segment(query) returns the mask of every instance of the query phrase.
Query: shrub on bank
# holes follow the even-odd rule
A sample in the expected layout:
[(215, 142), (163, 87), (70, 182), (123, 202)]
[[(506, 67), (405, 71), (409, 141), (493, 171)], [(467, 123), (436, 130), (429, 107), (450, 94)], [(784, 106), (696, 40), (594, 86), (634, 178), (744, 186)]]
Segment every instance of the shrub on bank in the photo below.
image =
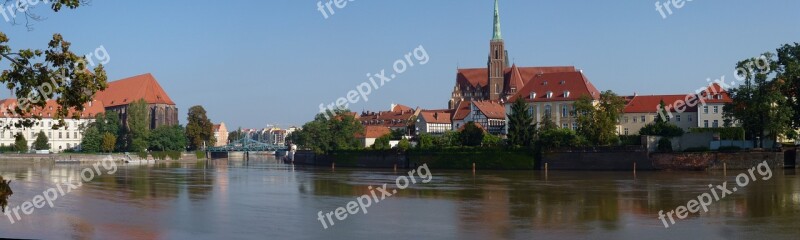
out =
[(206, 152), (202, 151), (195, 151), (195, 155), (197, 159), (205, 159), (206, 157)]
[(438, 150), (412, 150), (407, 153), (408, 160), (411, 165), (417, 165), (428, 164), (429, 168), (452, 169), (472, 169), (473, 162), (478, 169), (511, 170), (535, 169), (534, 151), (527, 148), (514, 149), (496, 148), (448, 148)]
[(659, 140), (657, 144), (657, 150), (660, 152), (672, 152), (672, 144), (670, 139), (665, 137)]

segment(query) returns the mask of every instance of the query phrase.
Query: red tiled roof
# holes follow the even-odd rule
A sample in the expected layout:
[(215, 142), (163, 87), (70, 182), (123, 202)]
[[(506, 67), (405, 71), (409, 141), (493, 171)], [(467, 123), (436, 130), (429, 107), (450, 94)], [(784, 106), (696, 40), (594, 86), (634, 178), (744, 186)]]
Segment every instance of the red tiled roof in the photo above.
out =
[(110, 107), (130, 104), (131, 102), (143, 99), (150, 104), (162, 104), (175, 105), (175, 104), (152, 75), (148, 73), (108, 83), (107, 89), (96, 94), (95, 98), (101, 101), (105, 104), (105, 107)]
[(391, 110), (393, 112), (399, 112), (412, 111), (414, 110), (410, 107), (404, 105), (398, 104), (394, 104)]
[[(674, 105), (676, 101), (685, 101), (687, 95), (651, 95), (649, 96), (634, 96), (626, 106), (624, 110), (625, 113), (657, 113), (661, 101), (663, 100), (666, 106), (669, 106), (669, 112), (676, 112)], [(684, 112), (697, 112), (697, 106), (690, 107), (687, 105)]]
[(424, 110), (420, 112), (420, 116), (418, 116), (426, 121), (424, 122), (431, 123), (437, 123), (448, 124), (452, 123), (450, 111), (442, 111), (432, 110), (434, 111), (428, 110)]
[(467, 100), (463, 101), (460, 101), (458, 105), (454, 110), (453, 117), (453, 121), (460, 120), (464, 120), (468, 114), (469, 114), (470, 110), (471, 101), (465, 101)]
[[(717, 83), (713, 83), (713, 84), (705, 89), (706, 90), (697, 94), (702, 97), (703, 97), (703, 101), (707, 103), (731, 103), (732, 101), (730, 94)], [(721, 95), (722, 99), (717, 99), (717, 95)], [(708, 99), (708, 95), (711, 95), (712, 99)]]
[(391, 134), (391, 129), (387, 127), (381, 126), (365, 126), (364, 130), (364, 134), (357, 133), (355, 138), (379, 138), (387, 134)]
[[(471, 69), (458, 69), (457, 78), (457, 84), (467, 84), (476, 87), (484, 87), (488, 85), (488, 77), (489, 73), (487, 68), (473, 68)], [(526, 85), (535, 75), (540, 74), (560, 72), (575, 72), (576, 70), (574, 66), (556, 66), (552, 67), (517, 67), (522, 81), (522, 86)], [(507, 79), (511, 77), (512, 68), (505, 68), (504, 73)]]
[[(576, 71), (570, 72), (547, 73), (537, 75), (531, 80), (516, 94), (509, 99), (508, 102), (516, 101), (517, 97), (522, 97), (528, 102), (572, 101), (578, 100), (583, 96), (590, 96), (594, 99), (599, 99), (600, 95), (600, 91), (588, 80), (582, 72)], [(531, 91), (536, 93), (535, 99), (530, 99)], [(548, 91), (552, 93), (551, 98), (547, 98)], [(565, 96), (566, 92), (570, 95)]]
[(490, 101), (474, 101), (472, 102), (488, 119), (505, 119), (506, 115), (505, 114), (505, 109), (502, 104), (498, 102)]
[[(31, 114), (29, 114), (25, 117), (30, 117), (35, 115), (44, 118), (54, 118), (59, 107), (58, 103), (54, 100), (48, 100), (44, 108), (36, 107), (32, 109)], [(94, 118), (97, 114), (106, 112), (102, 102), (98, 100), (93, 100), (92, 102), (84, 105), (84, 109), (80, 116), (83, 119), (89, 119)], [(7, 117), (11, 118), (20, 116), (9, 113), (14, 111), (15, 108), (18, 104), (17, 99), (4, 99), (0, 101), (0, 117)], [(66, 118), (70, 118), (78, 112), (71, 108)]]
[(408, 122), (415, 114), (414, 110), (408, 109), (410, 110), (398, 111), (370, 112), (363, 112), (357, 120), (361, 121), (362, 125), (374, 125), (388, 127), (404, 127), (408, 125)]
[(509, 79), (509, 83), (507, 87), (508, 89), (515, 88), (516, 90), (520, 90), (524, 85), (525, 83), (520, 72), (518, 67), (514, 64), (514, 66), (513, 64), (510, 72), (509, 71), (509, 76), (505, 78)]

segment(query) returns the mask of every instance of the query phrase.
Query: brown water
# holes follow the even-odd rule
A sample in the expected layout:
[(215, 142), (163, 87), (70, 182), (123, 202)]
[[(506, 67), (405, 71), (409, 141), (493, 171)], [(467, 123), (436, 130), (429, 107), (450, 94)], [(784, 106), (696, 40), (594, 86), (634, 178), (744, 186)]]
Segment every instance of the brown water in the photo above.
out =
[[(708, 213), (694, 214), (667, 229), (657, 217), (659, 210), (668, 211), (708, 191), (708, 184), (735, 183), (734, 176), (741, 171), (729, 171), (727, 177), (720, 173), (696, 172), (631, 172), (549, 172), (546, 177), (543, 172), (459, 172), (431, 169), (432, 181), (428, 183), (419, 182), (368, 208), (368, 214), (357, 213), (325, 229), (317, 218), (319, 211), (330, 212), (371, 191), (367, 187), (394, 183), (398, 176), (407, 175), (407, 171), (315, 168), (285, 165), (272, 158), (249, 160), (220, 160), (208, 163), (171, 163), (152, 166), (120, 166), (116, 174), (100, 176), (54, 201), (54, 209), (46, 205), (12, 224), (7, 215), (0, 215), (0, 237), (59, 239), (649, 239), (797, 239), (800, 234), (800, 181), (795, 170), (774, 170), (770, 180), (754, 182), (710, 206)], [(10, 209), (66, 181), (75, 181), (75, 175), (92, 165), (57, 165), (0, 161), (0, 175), (11, 183), (14, 194), (8, 198)]]

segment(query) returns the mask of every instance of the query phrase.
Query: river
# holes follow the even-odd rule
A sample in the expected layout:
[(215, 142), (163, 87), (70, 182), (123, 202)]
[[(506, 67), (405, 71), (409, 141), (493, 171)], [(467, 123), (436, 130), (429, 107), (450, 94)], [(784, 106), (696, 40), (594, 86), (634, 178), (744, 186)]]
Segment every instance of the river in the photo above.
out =
[[(282, 164), (270, 156), (249, 160), (218, 160), (193, 163), (176, 162), (129, 166), (118, 162), (115, 171), (86, 164), (64, 164), (0, 161), (0, 176), (12, 182), (7, 215), (0, 215), (0, 237), (50, 239), (649, 239), (796, 239), (800, 234), (800, 180), (796, 170), (770, 169), (772, 176), (768, 179), (755, 170), (756, 180), (707, 206), (709, 212), (693, 213), (666, 228), (659, 216), (660, 209), (667, 212), (705, 193), (710, 193), (709, 184), (720, 185), (727, 180), (728, 188), (736, 184), (736, 175), (745, 171), (711, 172), (636, 172), (486, 171), (470, 172), (430, 169), (422, 176), (422, 169), (412, 174), (405, 170), (343, 169), (319, 168)], [(12, 209), (62, 185), (58, 198), (26, 214), (17, 208), (18, 219)], [(364, 210), (337, 220), (336, 209), (357, 201), (372, 201)], [(86, 168), (95, 173), (94, 179), (74, 188)], [(400, 176), (417, 181), (404, 189), (396, 188), (396, 181)], [(384, 184), (397, 193), (383, 197), (376, 189)], [(331, 222), (324, 216), (333, 211)]]

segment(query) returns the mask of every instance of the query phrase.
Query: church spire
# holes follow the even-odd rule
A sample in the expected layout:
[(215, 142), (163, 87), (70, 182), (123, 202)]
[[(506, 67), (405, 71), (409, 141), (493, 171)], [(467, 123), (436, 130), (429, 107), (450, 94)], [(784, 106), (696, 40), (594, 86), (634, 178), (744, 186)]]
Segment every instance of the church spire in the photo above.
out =
[(502, 40), (502, 37), (500, 23), (499, 4), (499, 0), (495, 0), (494, 15), (494, 27), (493, 36), (492, 40)]

